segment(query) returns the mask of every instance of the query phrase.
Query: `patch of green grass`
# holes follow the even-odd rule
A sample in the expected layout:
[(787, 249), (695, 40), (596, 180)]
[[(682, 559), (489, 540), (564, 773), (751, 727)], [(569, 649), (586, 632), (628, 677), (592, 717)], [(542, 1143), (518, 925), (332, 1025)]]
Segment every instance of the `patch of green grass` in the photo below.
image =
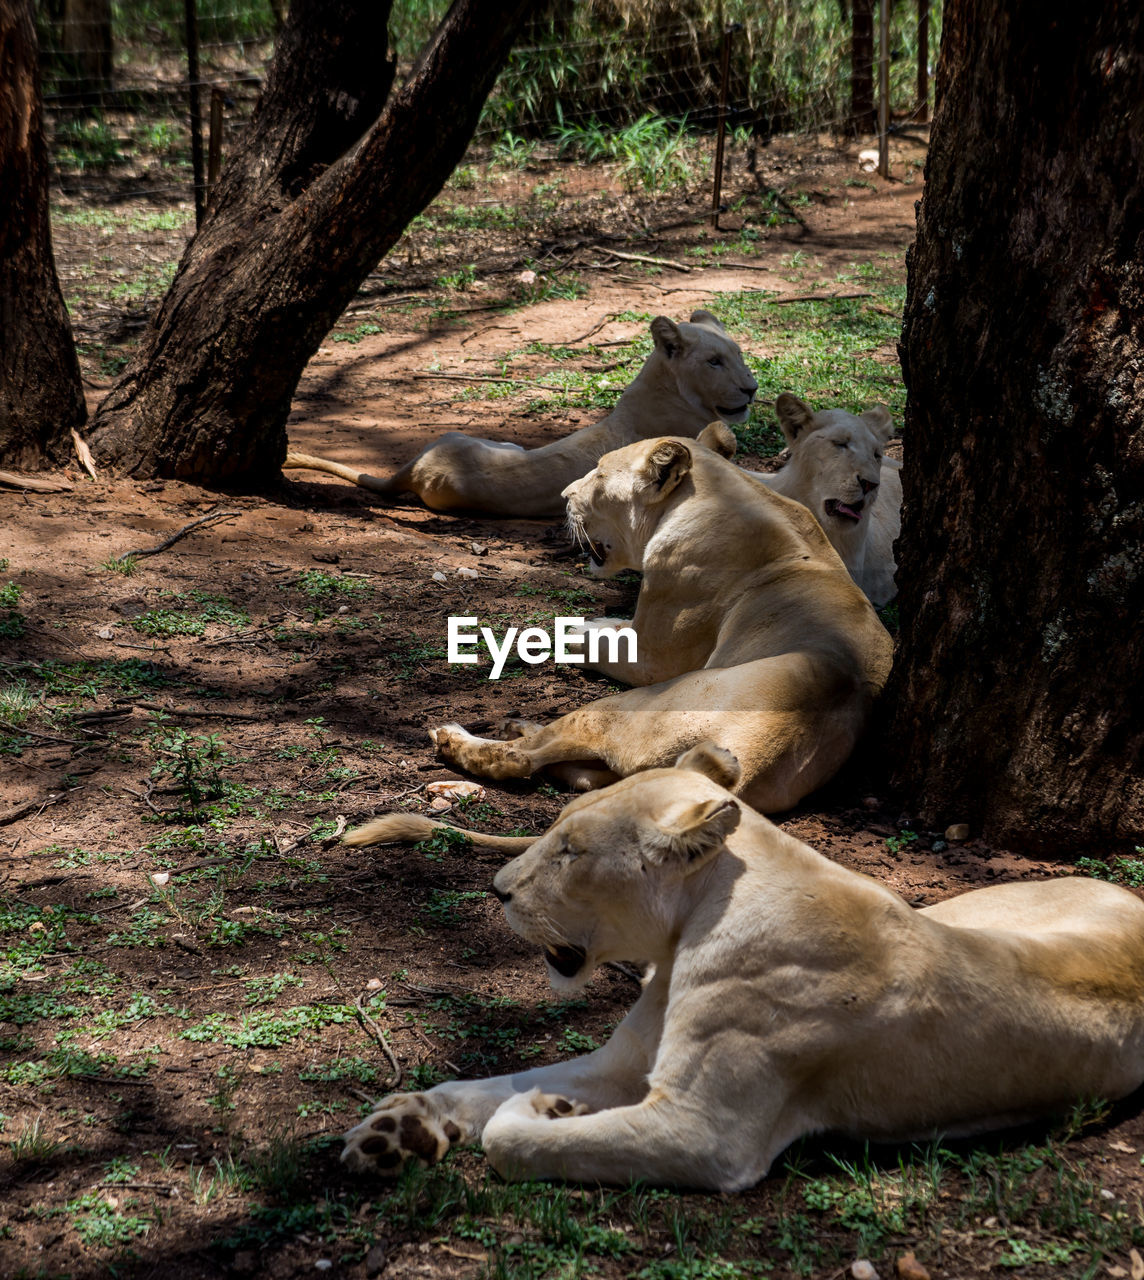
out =
[(149, 637), (160, 638), (182, 635), (195, 636), (204, 634), (208, 623), (237, 629), (250, 624), (249, 615), (224, 597), (196, 589), (186, 593), (178, 592), (168, 594), (177, 607), (162, 607), (145, 611), (131, 620), (130, 624), (134, 630)]
[(896, 855), (918, 839), (918, 833), (910, 830), (902, 830), (899, 834), (890, 836), (885, 839), (885, 844), (888, 851)]
[[(1135, 888), (1144, 886), (1144, 857), (1113, 856), (1105, 860), (1087, 857), (1078, 858), (1074, 864), (1077, 871), (1082, 874)], [(1144, 847), (1137, 846), (1134, 851), (1139, 855), (1144, 855)]]
[(160, 298), (168, 291), (175, 276), (178, 264), (172, 261), (164, 264), (143, 266), (139, 274), (112, 287), (109, 292), (109, 298), (121, 301), (139, 301)]
[(18, 640), (24, 633), (26, 626), (26, 618), (16, 607), (22, 593), (22, 587), (17, 583), (10, 581), (0, 585), (0, 639)]
[(57, 165), (82, 172), (104, 170), (122, 162), (125, 158), (119, 149), (120, 141), (115, 131), (97, 113), (90, 116), (61, 120), (55, 128), (53, 140), (53, 153)]
[(153, 662), (133, 658), (116, 660), (85, 660), (69, 663), (54, 661), (45, 662), (36, 669), (36, 676), (43, 684), (45, 692), (53, 695), (86, 699), (96, 698), (101, 692), (112, 690), (125, 694), (132, 694), (163, 687), (172, 683), (171, 677)]
[(334, 341), (355, 344), (359, 343), (364, 337), (379, 335), (382, 331), (381, 326), (371, 322), (364, 322), (356, 325), (353, 329), (336, 333), (332, 336)]
[(484, 900), (489, 896), (483, 891), (433, 890), (419, 908), (419, 917), (426, 926), (438, 928), (455, 928), (464, 923), (467, 917), (462, 908), (467, 903)]
[(645, 113), (632, 123), (620, 128), (609, 127), (594, 119), (584, 124), (567, 124), (557, 130), (555, 135), (559, 154), (592, 162), (611, 161), (619, 163), (620, 176), (629, 190), (642, 189), (653, 194), (686, 184), (695, 176), (696, 160), (689, 153), (689, 141), (684, 120), (674, 122), (652, 113)]
[[(906, 398), (896, 350), (906, 289), (883, 268), (875, 267), (876, 276), (860, 278), (873, 297), (770, 305), (768, 293), (760, 292), (721, 293), (713, 309), (730, 329), (743, 335), (744, 356), (759, 382), (759, 401), (773, 401), (782, 391), (792, 391), (815, 408), (839, 407), (859, 411), (878, 401), (887, 405), (899, 428)], [(786, 445), (776, 425), (758, 420), (758, 410), (750, 422), (732, 427), (743, 449), (762, 457), (778, 453)]]
[(41, 706), (41, 697), (34, 693), (26, 680), (19, 679), (0, 687), (0, 719), (17, 726), (24, 724)]
[(298, 1006), (282, 1010), (256, 1011), (233, 1018), (218, 1013), (209, 1015), (199, 1023), (184, 1029), (179, 1038), (197, 1042), (219, 1043), (242, 1049), (255, 1048), (278, 1048), (302, 1037), (309, 1036), (329, 1025), (351, 1023), (357, 1019), (354, 1010), (346, 1005), (316, 1003), (308, 1006)]

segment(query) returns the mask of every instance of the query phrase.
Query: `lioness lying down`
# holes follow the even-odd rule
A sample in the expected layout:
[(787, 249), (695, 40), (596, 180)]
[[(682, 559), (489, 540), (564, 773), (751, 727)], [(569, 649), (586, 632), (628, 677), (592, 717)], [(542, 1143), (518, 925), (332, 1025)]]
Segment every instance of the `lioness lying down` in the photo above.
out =
[(387, 479), (374, 477), (347, 466), (290, 450), (282, 467), (317, 469), (383, 494), (416, 493), (428, 507), (440, 511), (464, 510), (498, 516), (545, 517), (563, 514), (562, 489), (592, 469), (603, 454), (638, 440), (671, 434), (695, 438), (710, 421), (745, 422), (758, 385), (720, 321), (708, 312), (697, 309), (688, 322), (677, 325), (665, 317), (656, 317), (650, 326), (655, 345), (633, 383), (625, 391), (613, 411), (601, 421), (541, 448), (526, 450), (515, 444), (476, 439), (459, 432), (448, 432)]
[[(559, 990), (579, 989), (606, 960), (646, 960), (655, 970), (633, 1008), (604, 1047), (581, 1058), (491, 1079), (442, 1084), (424, 1093), (392, 1095), (347, 1135), (343, 1159), (354, 1167), (392, 1173), (409, 1158), (438, 1161), (453, 1144), (480, 1139), (491, 1164), (507, 1178), (626, 1183), (632, 1179), (730, 1192), (748, 1187), (801, 1135), (829, 1130), (884, 1141), (972, 1133), (1023, 1121), (1085, 1097), (1120, 1098), (1144, 1082), (1144, 904), (1126, 890), (1085, 877), (991, 886), (918, 911), (874, 880), (844, 869), (778, 829), (734, 798), (739, 766), (727, 752), (703, 743), (670, 768), (645, 772), (570, 803), (550, 829), (498, 872), (492, 885), (512, 929), (543, 949), (551, 981)], [(430, 821), (392, 814), (389, 839), (420, 838)]]
[(634, 620), (596, 619), (584, 629), (629, 626), (637, 633), (637, 660), (602, 660), (593, 665), (607, 674), (639, 688), (593, 702), (544, 727), (516, 722), (520, 735), (510, 741), (476, 737), (454, 723), (432, 731), (438, 754), (461, 769), (495, 779), (524, 778), (553, 765), (574, 789), (586, 789), (641, 770), (666, 765), (699, 741), (717, 736), (743, 763), (738, 789), (745, 801), (766, 813), (786, 809), (829, 779), (849, 756), (889, 671), (893, 646), (867, 600), (848, 575), (817, 522), (805, 508), (768, 490), (703, 444), (731, 434), (717, 422), (697, 441), (674, 438), (640, 442), (604, 456), (594, 470), (565, 489), (571, 527), (591, 551), (591, 571), (605, 578), (625, 569), (643, 569)]
[(894, 432), (888, 410), (880, 404), (857, 416), (840, 409), (814, 413), (798, 398), (785, 392), (775, 401), (779, 424), (792, 456), (778, 473), (751, 473), (777, 492), (802, 503), (819, 519), (830, 541), (857, 583), (876, 606), (887, 604), (896, 594), (893, 544), (900, 530), (901, 486), (899, 462), (883, 457), (883, 448)]

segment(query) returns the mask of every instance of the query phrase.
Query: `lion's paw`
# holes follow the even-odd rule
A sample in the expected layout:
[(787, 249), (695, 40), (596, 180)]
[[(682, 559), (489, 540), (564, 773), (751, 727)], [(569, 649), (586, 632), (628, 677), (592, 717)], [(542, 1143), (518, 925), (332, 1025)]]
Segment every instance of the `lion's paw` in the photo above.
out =
[(529, 721), (517, 716), (507, 716), (496, 722), (494, 731), (503, 741), (512, 741), (529, 735), (542, 729), (542, 725), (537, 722)]
[(574, 1102), (560, 1095), (544, 1093), (537, 1088), (528, 1093), (517, 1095), (501, 1106), (498, 1114), (515, 1113), (526, 1118), (540, 1118), (556, 1120), (587, 1114), (590, 1109), (584, 1104)]
[(461, 1128), (451, 1120), (436, 1113), (436, 1109), (424, 1094), (393, 1094), (380, 1102), (377, 1109), (365, 1120), (347, 1133), (341, 1159), (354, 1171), (371, 1171), (386, 1175), (395, 1175), (405, 1164), (414, 1159), (430, 1165), (442, 1159), (452, 1145), (463, 1137)]

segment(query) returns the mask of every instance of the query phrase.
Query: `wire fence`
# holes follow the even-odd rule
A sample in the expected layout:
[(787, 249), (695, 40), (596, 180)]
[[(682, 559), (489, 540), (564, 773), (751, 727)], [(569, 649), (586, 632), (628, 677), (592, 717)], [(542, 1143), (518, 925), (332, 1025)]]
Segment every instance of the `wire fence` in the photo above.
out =
[[(550, 143), (590, 159), (608, 154), (601, 137), (653, 121), (692, 133), (713, 130), (720, 116), (720, 64), (725, 40), (729, 41), (726, 122), (739, 138), (765, 139), (778, 132), (852, 132), (851, 30), (836, 0), (813, 0), (800, 4), (763, 0), (745, 7), (739, 23), (717, 20), (735, 11), (735, 3), (684, 2), (604, 10), (597, 4), (562, 5), (526, 26), (490, 98), (473, 139), (470, 161)], [(281, 13), (264, 0), (222, 9), (219, 0), (198, 0), (201, 11), (189, 46), (188, 29), (169, 8), (147, 16), (146, 6), (104, 7), (113, 20), (40, 18), (45, 103), (52, 125), (53, 156), (62, 175), (117, 170), (133, 158), (149, 157), (146, 180), (124, 194), (205, 198), (208, 175), (189, 173), (191, 94), (205, 119), (207, 94), (214, 97), (212, 150), (222, 155), (255, 106), (272, 53)], [(914, 6), (894, 9), (890, 31), (890, 110), (897, 118), (918, 113), (919, 58), (935, 45), (941, 10), (935, 5), (923, 35)], [(408, 65), (435, 14), (417, 7), (423, 0), (396, 5), (391, 34), (401, 64)], [(194, 81), (188, 74), (188, 48), (200, 69)]]

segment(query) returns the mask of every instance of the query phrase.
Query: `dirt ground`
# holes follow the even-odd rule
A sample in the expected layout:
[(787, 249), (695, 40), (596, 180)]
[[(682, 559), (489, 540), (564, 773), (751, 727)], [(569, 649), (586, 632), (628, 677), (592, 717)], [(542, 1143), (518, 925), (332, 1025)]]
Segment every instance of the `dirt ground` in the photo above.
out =
[[(515, 666), (502, 681), (444, 662), (445, 618), (469, 613), (517, 624), (557, 613), (623, 613), (636, 586), (590, 580), (559, 526), (436, 516), (410, 501), (384, 505), (342, 482), (296, 471), (265, 496), (225, 496), (188, 485), (83, 478), (69, 494), (0, 493), (9, 626), (0, 628), (0, 924), (0, 1111), (9, 1154), (0, 1156), (0, 1276), (299, 1275), (473, 1276), (499, 1273), (491, 1249), (402, 1218), (340, 1170), (335, 1139), (384, 1088), (390, 1068), (375, 1039), (384, 1034), (409, 1085), (553, 1060), (604, 1036), (635, 996), (632, 978), (609, 969), (575, 1002), (556, 1001), (533, 951), (509, 933), (487, 885), (501, 858), (471, 849), (348, 849), (334, 833), (392, 806), (428, 813), (427, 783), (455, 776), (435, 762), (426, 729), (447, 719), (483, 726), (510, 712), (548, 719), (599, 695), (607, 683), (573, 668)], [(293, 446), (384, 474), (445, 428), (536, 446), (601, 416), (596, 408), (530, 409), (537, 390), (510, 385), (506, 399), (467, 398), (477, 379), (499, 378), (511, 351), (513, 379), (533, 380), (557, 366), (549, 351), (521, 352), (530, 343), (581, 347), (577, 368), (607, 365), (610, 346), (646, 332), (646, 321), (607, 316), (719, 310), (719, 294), (763, 288), (783, 297), (888, 253), (902, 264), (921, 184), (860, 175), (854, 153), (812, 141), (774, 153), (767, 178), (812, 194), (799, 218), (768, 230), (752, 257), (649, 270), (563, 239), (584, 293), (502, 311), (477, 309), (512, 285), (519, 262), (447, 295), (423, 281), (438, 271), (412, 244), (380, 273), (377, 284), (313, 359), (297, 392), (288, 430)], [(916, 828), (885, 792), (875, 761), (863, 760), (779, 823), (832, 858), (925, 905), (975, 885), (1071, 870)], [(1139, 1216), (1144, 1122), (1131, 1102), (1064, 1141), (1068, 1159), (1085, 1164), (1113, 1210)], [(452, 815), (465, 825), (497, 832), (544, 829), (566, 798), (550, 784), (488, 785), (486, 799)], [(624, 251), (682, 261), (697, 243), (737, 243), (737, 214), (700, 242), (701, 193), (667, 230), (625, 229)], [(996, 1218), (919, 1257), (933, 1276), (967, 1276), (1002, 1268)], [(774, 1178), (726, 1205), (739, 1224), (785, 1213), (790, 1184)], [(136, 299), (109, 314), (79, 308), (80, 332), (129, 343)], [(228, 512), (124, 574), (109, 559), (160, 543), (193, 519)], [(91, 260), (74, 225), (57, 234), (65, 277)], [(295, 1162), (287, 1196), (269, 1169), (287, 1136)], [(104, 348), (84, 358), (94, 403), (108, 381)], [(584, 1274), (634, 1275), (639, 1263), (596, 1259)], [(1123, 1252), (1105, 1257), (1090, 1274), (1136, 1274)], [(838, 1256), (797, 1266), (801, 1274), (842, 1276)], [(668, 1257), (671, 1233), (662, 1225), (650, 1234), (646, 1256)], [(462, 1152), (453, 1163), (470, 1182), (483, 1177), (479, 1155)], [(788, 1275), (796, 1254), (772, 1249), (757, 1261)], [(883, 1275), (912, 1240), (887, 1239)], [(1043, 1259), (1018, 1274), (1075, 1274)], [(791, 267), (798, 253), (815, 263), (809, 278)], [(413, 309), (377, 304), (413, 292)], [(805, 1158), (822, 1167), (825, 1144)]]

